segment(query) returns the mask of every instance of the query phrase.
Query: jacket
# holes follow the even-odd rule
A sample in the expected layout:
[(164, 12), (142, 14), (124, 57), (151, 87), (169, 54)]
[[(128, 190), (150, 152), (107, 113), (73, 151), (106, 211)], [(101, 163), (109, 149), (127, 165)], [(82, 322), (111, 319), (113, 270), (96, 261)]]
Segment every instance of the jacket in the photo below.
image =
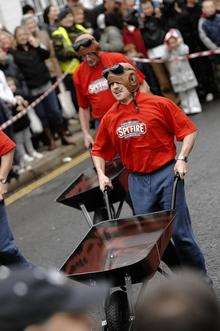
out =
[(124, 45), (123, 43), (121, 31), (115, 26), (107, 26), (101, 34), (100, 42), (100, 46), (102, 51), (118, 52), (122, 52), (123, 50)]
[(203, 42), (208, 49), (215, 49), (219, 47), (220, 47), (220, 14), (217, 14), (213, 16), (208, 18), (204, 17), (200, 19), (199, 24), (199, 31), (200, 37)]
[(26, 50), (22, 47), (18, 45), (17, 49), (12, 51), (15, 62), (21, 71), (23, 75), (29, 89), (35, 89), (47, 84), (51, 79), (49, 71), (44, 61), (49, 58), (51, 52), (41, 47), (34, 47), (28, 44), (28, 49)]
[[(167, 61), (166, 64), (168, 70), (170, 74), (170, 79), (175, 93), (183, 92), (196, 87), (198, 84), (194, 73), (187, 59), (185, 59), (181, 60)], [(165, 58), (168, 60), (172, 58), (172, 57), (181, 56), (189, 54), (189, 50), (188, 46), (183, 43), (182, 42), (176, 50), (170, 50), (166, 47), (165, 53), (166, 52)]]
[(82, 25), (78, 24), (77, 24), (71, 29), (67, 29), (63, 27), (60, 27), (53, 32), (52, 34), (52, 38), (55, 50), (55, 53), (58, 60), (60, 64), (62, 71), (62, 72), (66, 73), (73, 74), (79, 65), (80, 63), (74, 50), (72, 46), (76, 37), (81, 33), (86, 33), (87, 31)]
[(163, 29), (160, 19), (159, 19), (154, 16), (150, 16), (145, 19), (143, 28), (141, 30), (145, 45), (146, 48), (148, 49), (156, 47), (162, 44), (165, 36), (165, 32)]

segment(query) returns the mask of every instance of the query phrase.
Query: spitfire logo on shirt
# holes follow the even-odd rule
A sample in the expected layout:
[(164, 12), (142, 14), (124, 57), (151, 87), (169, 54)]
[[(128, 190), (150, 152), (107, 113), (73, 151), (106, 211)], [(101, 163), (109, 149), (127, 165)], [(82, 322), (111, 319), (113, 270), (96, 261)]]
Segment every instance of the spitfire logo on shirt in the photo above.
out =
[(105, 78), (101, 78), (99, 79), (94, 81), (89, 85), (88, 90), (89, 94), (96, 94), (103, 91), (108, 90), (109, 87), (106, 79)]
[(121, 124), (117, 129), (116, 132), (119, 138), (124, 139), (126, 139), (132, 137), (138, 137), (145, 134), (147, 130), (146, 124), (137, 120), (132, 120)]

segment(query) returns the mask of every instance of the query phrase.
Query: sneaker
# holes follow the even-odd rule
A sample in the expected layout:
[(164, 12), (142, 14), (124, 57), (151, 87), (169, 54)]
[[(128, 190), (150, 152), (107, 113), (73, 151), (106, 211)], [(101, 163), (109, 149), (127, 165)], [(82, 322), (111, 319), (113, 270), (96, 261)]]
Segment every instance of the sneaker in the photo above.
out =
[(33, 157), (27, 154), (25, 154), (23, 158), (25, 162), (31, 162), (35, 159)]
[(211, 93), (208, 93), (205, 98), (206, 102), (210, 102), (213, 101), (214, 97), (215, 96)]
[(42, 159), (44, 155), (40, 153), (39, 153), (36, 151), (35, 150), (32, 154), (32, 157), (38, 159)]

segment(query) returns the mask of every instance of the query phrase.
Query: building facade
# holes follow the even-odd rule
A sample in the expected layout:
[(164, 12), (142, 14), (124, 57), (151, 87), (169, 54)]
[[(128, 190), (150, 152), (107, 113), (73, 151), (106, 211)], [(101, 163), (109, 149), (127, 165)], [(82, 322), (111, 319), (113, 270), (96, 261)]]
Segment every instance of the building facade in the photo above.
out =
[(43, 11), (49, 4), (53, 4), (59, 6), (57, 7), (61, 7), (67, 2), (64, 0), (1, 0), (0, 3), (0, 21), (1, 25), (5, 26), (10, 32), (14, 32), (15, 27), (19, 25), (22, 17), (22, 6), (28, 4), (34, 7), (36, 11), (36, 15), (41, 19)]

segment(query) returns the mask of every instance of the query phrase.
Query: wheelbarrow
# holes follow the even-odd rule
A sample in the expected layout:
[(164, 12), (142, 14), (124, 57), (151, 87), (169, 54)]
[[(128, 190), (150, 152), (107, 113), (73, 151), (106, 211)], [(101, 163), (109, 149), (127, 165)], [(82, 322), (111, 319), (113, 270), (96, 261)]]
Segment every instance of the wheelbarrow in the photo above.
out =
[[(110, 282), (112, 289), (105, 303), (102, 308), (102, 330), (116, 331), (131, 330), (135, 318), (134, 311), (134, 302), (132, 292), (132, 284), (141, 283), (153, 277), (159, 266), (164, 252), (171, 239), (172, 233), (172, 225), (175, 215), (175, 205), (176, 189), (178, 178), (175, 178), (174, 182), (171, 207), (170, 210), (162, 211), (149, 214), (137, 215), (132, 217), (112, 219), (111, 209), (111, 205), (107, 191), (104, 192), (104, 198), (109, 216), (109, 220), (92, 225), (88, 232), (83, 239), (63, 264), (60, 270), (66, 274), (66, 276), (74, 280), (95, 286), (99, 281), (106, 280)], [(120, 289), (113, 290), (116, 286)]]
[[(106, 211), (106, 207), (102, 192), (100, 191), (98, 177), (95, 168), (89, 167), (75, 179), (56, 200), (58, 202), (76, 209), (81, 210), (89, 226), (109, 218)], [(127, 200), (132, 210), (132, 205), (128, 195), (128, 173), (121, 163), (120, 158), (116, 158), (110, 162), (106, 162), (106, 175), (112, 180), (113, 186), (113, 190), (109, 193), (109, 197), (111, 209), (111, 213), (117, 218), (119, 217), (124, 203)], [(89, 212), (94, 212), (94, 217), (91, 219)], [(115, 209), (114, 205), (118, 202), (117, 209)]]
[[(105, 171), (106, 175), (112, 180), (113, 188), (108, 194), (110, 211), (107, 214), (106, 202), (102, 193), (99, 187), (99, 182), (95, 167), (88, 168), (76, 178), (73, 181), (61, 194), (56, 200), (58, 202), (81, 211), (82, 212), (87, 223), (90, 227), (101, 221), (108, 220), (111, 214), (111, 218), (118, 219), (120, 216), (125, 201), (133, 211), (132, 203), (128, 191), (128, 172), (122, 165), (120, 158), (116, 158), (112, 161), (106, 162)], [(180, 264), (175, 249), (174, 245), (170, 242), (167, 247), (163, 256), (163, 260), (170, 268), (174, 268)], [(91, 212), (95, 212), (92, 219), (90, 215)]]

